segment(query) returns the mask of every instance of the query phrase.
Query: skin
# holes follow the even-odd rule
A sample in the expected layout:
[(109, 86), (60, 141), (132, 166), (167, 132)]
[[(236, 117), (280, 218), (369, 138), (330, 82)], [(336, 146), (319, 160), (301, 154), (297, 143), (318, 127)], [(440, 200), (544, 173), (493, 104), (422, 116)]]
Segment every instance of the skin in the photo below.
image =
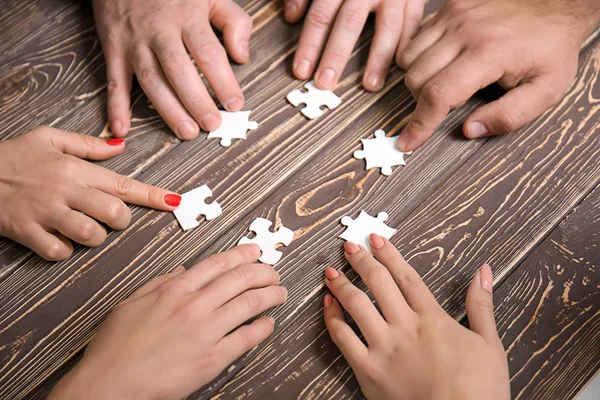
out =
[(285, 0), (285, 18), (287, 22), (294, 23), (299, 21), (306, 12), (306, 17), (293, 63), (293, 73), (299, 79), (305, 80), (310, 78), (314, 72), (316, 85), (322, 89), (333, 89), (338, 82), (370, 13), (376, 13), (375, 32), (363, 79), (363, 86), (370, 91), (378, 91), (383, 87), (389, 68), (395, 57), (399, 55), (418, 30), (423, 14), (424, 0), (315, 0), (309, 5), (309, 0)]
[(261, 317), (240, 327), (243, 323), (270, 308), (284, 303), (288, 292), (279, 285), (279, 275), (270, 265), (256, 263), (261, 252), (256, 244), (237, 247), (224, 253), (214, 255), (186, 271), (184, 267), (179, 267), (168, 274), (151, 280), (113, 310), (87, 348), (82, 361), (58, 383), (49, 396), (50, 400), (80, 399), (84, 392), (86, 399), (182, 399), (213, 380), (231, 363), (264, 340), (274, 331), (274, 320), (270, 317)]
[[(221, 125), (221, 117), (215, 104), (188, 54), (188, 50), (222, 105), (227, 111), (240, 111), (244, 104), (244, 96), (229, 64), (228, 53), (237, 63), (245, 63), (249, 58), (249, 43), (252, 26), (252, 19), (232, 0), (93, 0), (93, 6), (96, 25), (107, 63), (108, 98), (108, 113), (112, 133), (118, 137), (126, 136), (130, 127), (130, 96), (133, 74), (135, 74), (142, 88), (167, 124), (180, 139), (191, 140), (198, 136), (200, 127), (206, 131), (216, 130)], [(224, 34), (224, 49), (213, 30), (213, 26)]]
[(519, 129), (558, 103), (576, 75), (580, 47), (585, 39), (600, 22), (600, 3), (596, 0), (450, 0), (421, 30), (400, 55), (398, 62), (406, 71), (405, 83), (417, 100), (417, 107), (397, 142), (401, 151), (412, 151), (421, 146), (433, 133), (451, 109), (462, 104), (478, 90), (496, 82), (508, 92), (500, 98), (477, 109), (466, 120), (463, 126), (464, 135), (471, 139), (507, 133)]
[(28, 247), (47, 260), (57, 261), (68, 258), (74, 250), (70, 240), (91, 247), (99, 246), (106, 240), (107, 231), (99, 222), (103, 223), (117, 230), (127, 227), (131, 219), (131, 213), (125, 202), (172, 212), (180, 200), (179, 196), (172, 192), (144, 184), (83, 160), (105, 160), (122, 153), (126, 143), (121, 139), (104, 140), (87, 135), (82, 135), (46, 127), (40, 127), (15, 138), (0, 142), (0, 202), (2, 209), (0, 216), (0, 235), (10, 238)]
[[(378, 311), (367, 295), (351, 283), (345, 275), (331, 268), (325, 271), (325, 283), (332, 295), (325, 296), (325, 321), (332, 339), (339, 348), (354, 371), (363, 392), (368, 399), (477, 399), (510, 400), (509, 372), (505, 352), (498, 336), (494, 319), (492, 293), (492, 271), (486, 264), (477, 272), (469, 288), (466, 305), (471, 330), (465, 328), (447, 314), (439, 305), (418, 274), (402, 257), (395, 247), (386, 239), (374, 234), (369, 237), (374, 254), (351, 242), (345, 243), (345, 256), (373, 294), (382, 313)], [(364, 343), (346, 321), (343, 309), (353, 318), (365, 339)]]

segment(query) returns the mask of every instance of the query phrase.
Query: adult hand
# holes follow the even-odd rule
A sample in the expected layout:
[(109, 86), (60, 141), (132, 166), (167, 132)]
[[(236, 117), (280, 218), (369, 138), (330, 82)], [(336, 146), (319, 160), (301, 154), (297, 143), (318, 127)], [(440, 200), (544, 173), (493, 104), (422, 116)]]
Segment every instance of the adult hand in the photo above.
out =
[(113, 310), (88, 347), (82, 360), (54, 389), (48, 399), (80, 399), (85, 392), (85, 399), (181, 399), (208, 383), (237, 358), (264, 340), (274, 331), (274, 320), (270, 317), (261, 317), (239, 328), (242, 323), (270, 308), (284, 303), (288, 293), (279, 284), (279, 275), (270, 265), (254, 264), (260, 255), (259, 247), (253, 244), (241, 246), (224, 253), (214, 255), (187, 271), (181, 266), (168, 274), (151, 280)]
[(108, 96), (108, 111), (111, 130), (115, 136), (122, 137), (127, 134), (130, 126), (129, 110), (132, 73), (136, 75), (142, 88), (165, 121), (180, 139), (189, 140), (198, 137), (200, 125), (206, 132), (215, 130), (221, 125), (221, 117), (215, 104), (188, 54), (188, 50), (224, 108), (230, 111), (239, 111), (244, 105), (243, 93), (233, 74), (226, 52), (213, 31), (211, 24), (223, 33), (225, 46), (234, 61), (241, 63), (248, 61), (252, 19), (232, 0), (93, 0), (93, 6), (97, 30), (102, 43), (107, 64)]
[[(492, 272), (486, 264), (476, 274), (470, 286), (466, 304), (471, 330), (464, 327), (444, 312), (417, 273), (402, 257), (389, 241), (377, 235), (371, 235), (370, 240), (374, 256), (358, 245), (349, 242), (345, 244), (345, 256), (369, 288), (382, 311), (382, 316), (365, 293), (353, 285), (346, 276), (331, 268), (325, 271), (326, 285), (333, 295), (325, 295), (325, 321), (331, 337), (351, 366), (366, 397), (370, 399), (488, 399), (493, 400), (510, 399), (508, 367), (503, 347), (496, 330), (493, 312), (492, 289)], [(366, 344), (362, 342), (345, 320), (342, 307), (351, 315), (364, 336)]]
[(34, 130), (10, 140), (0, 142), (0, 203), (2, 207), (0, 214), (0, 235), (10, 238), (30, 248), (45, 259), (56, 261), (68, 258), (74, 249), (68, 238), (87, 246), (100, 246), (107, 236), (106, 229), (95, 220), (105, 223), (114, 229), (123, 229), (130, 224), (131, 212), (124, 202), (142, 205), (166, 211), (173, 211), (181, 200), (180, 196), (171, 192), (144, 184), (81, 159), (104, 160), (121, 153), (126, 147), (123, 139), (104, 140), (95, 137), (67, 132), (47, 127), (39, 127)]
[(412, 151), (422, 145), (433, 133), (451, 109), (460, 105), (480, 89), (497, 82), (508, 92), (499, 99), (481, 107), (471, 114), (464, 123), (463, 132), (467, 138), (476, 138), (507, 133), (522, 127), (558, 103), (576, 73), (580, 46), (600, 20), (600, 3), (595, 0), (549, 0), (542, 3), (536, 0), (450, 0), (402, 52), (398, 64), (407, 70), (405, 83), (417, 100), (416, 109), (399, 139), (398, 146), (401, 151)]
[[(370, 13), (376, 13), (375, 34), (372, 43), (363, 79), (363, 86), (369, 91), (378, 91), (383, 87), (389, 68), (396, 54), (400, 53), (418, 30), (423, 14), (424, 0), (313, 0), (308, 11), (293, 63), (293, 73), (298, 79), (307, 80), (316, 69), (315, 77), (316, 85), (323, 89), (333, 89), (339, 80)], [(308, 0), (285, 0), (285, 17), (288, 22), (296, 22), (304, 16), (308, 7)]]

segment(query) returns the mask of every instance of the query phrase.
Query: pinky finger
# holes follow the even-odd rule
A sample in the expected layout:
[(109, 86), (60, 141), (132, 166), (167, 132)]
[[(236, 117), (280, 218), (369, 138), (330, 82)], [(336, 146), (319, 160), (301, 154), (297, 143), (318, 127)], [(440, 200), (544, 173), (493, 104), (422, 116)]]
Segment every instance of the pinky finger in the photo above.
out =
[(8, 235), (6, 236), (29, 248), (47, 261), (59, 261), (67, 259), (73, 253), (73, 247), (70, 241), (62, 235), (58, 233), (54, 234), (48, 232), (38, 225), (26, 230), (22, 234), (16, 235)]
[(219, 369), (224, 368), (232, 363), (246, 352), (250, 350), (262, 342), (270, 336), (274, 330), (275, 320), (271, 317), (262, 316), (251, 323), (240, 327), (220, 340), (216, 345), (216, 353), (221, 355)]
[(328, 293), (325, 298), (325, 303), (324, 316), (326, 326), (333, 341), (340, 350), (350, 365), (355, 371), (366, 358), (368, 354), (368, 350), (364, 343), (359, 338), (346, 321), (340, 303)]
[(129, 132), (130, 126), (130, 114), (129, 110), (130, 104), (130, 95), (132, 83), (132, 77), (133, 71), (127, 59), (122, 55), (117, 55), (110, 57), (106, 56), (107, 68), (108, 94), (107, 105), (108, 103), (108, 113), (111, 131), (115, 137), (123, 137)]

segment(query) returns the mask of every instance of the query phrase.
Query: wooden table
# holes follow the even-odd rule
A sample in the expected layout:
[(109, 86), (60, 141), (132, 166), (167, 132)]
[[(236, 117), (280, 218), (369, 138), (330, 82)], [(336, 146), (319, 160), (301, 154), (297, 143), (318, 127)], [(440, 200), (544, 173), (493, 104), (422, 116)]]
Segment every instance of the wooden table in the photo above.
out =
[[(191, 398), (336, 398), (362, 398), (356, 379), (325, 331), (322, 312), (324, 267), (341, 267), (356, 279), (342, 258), (340, 217), (357, 216), (360, 210), (389, 212), (391, 225), (399, 229), (393, 241), (422, 276), (444, 308), (455, 318), (465, 324), (464, 303), (467, 284), (479, 266), (490, 262), (495, 274), (496, 320), (509, 358), (514, 398), (571, 399), (600, 369), (600, 41), (591, 39), (583, 49), (577, 78), (559, 105), (525, 128), (508, 136), (472, 141), (463, 138), (459, 128), (466, 115), (490, 98), (485, 92), (451, 113), (436, 135), (387, 178), (351, 157), (361, 140), (381, 128), (389, 134), (398, 134), (415, 105), (403, 82), (404, 72), (394, 67), (384, 89), (374, 95), (363, 90), (360, 83), (373, 28), (370, 22), (335, 93), (343, 98), (342, 106), (311, 122), (285, 101), (285, 94), (302, 85), (291, 76), (290, 65), (301, 27), (284, 24), (280, 1), (248, 0), (241, 2), (254, 19), (251, 63), (234, 68), (259, 128), (227, 149), (204, 136), (185, 144), (176, 139), (137, 88), (133, 97), (133, 125), (124, 154), (100, 164), (145, 182), (181, 192), (207, 183), (226, 212), (220, 218), (184, 234), (172, 215), (132, 206), (133, 222), (125, 231), (110, 233), (106, 244), (96, 249), (78, 248), (69, 260), (59, 263), (45, 262), (26, 249), (7, 240), (0, 240), (0, 399), (42, 398), (57, 380), (81, 358), (81, 352), (112, 308), (146, 281), (182, 263), (188, 267), (208, 255), (234, 246), (256, 216), (269, 218), (294, 230), (295, 239), (276, 268), (290, 293), (288, 303), (269, 312), (278, 321), (275, 334)], [(69, 0), (7, 0), (0, 5), (0, 138), (7, 139), (41, 124), (97, 135), (107, 135), (105, 66), (89, 5)], [(428, 14), (439, 5), (429, 4)]]

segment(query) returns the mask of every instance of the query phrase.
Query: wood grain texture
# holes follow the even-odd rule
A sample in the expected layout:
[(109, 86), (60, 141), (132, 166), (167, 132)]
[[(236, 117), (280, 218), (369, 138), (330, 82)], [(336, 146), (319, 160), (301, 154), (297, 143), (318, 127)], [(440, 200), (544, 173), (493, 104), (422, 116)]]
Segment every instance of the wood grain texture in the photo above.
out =
[[(465, 284), (483, 260), (493, 263), (499, 288), (520, 272), (519, 264), (600, 180), (600, 143), (597, 139), (599, 104), (600, 45), (596, 39), (582, 55), (578, 78), (561, 104), (524, 130), (502, 138), (468, 141), (460, 135), (460, 122), (487, 97), (479, 96), (452, 113), (435, 136), (388, 179), (374, 171), (364, 172), (364, 162), (350, 157), (363, 139), (379, 128), (396, 135), (414, 107), (400, 70), (392, 69), (385, 89), (374, 95), (366, 92), (359, 86), (373, 27), (369, 24), (359, 42), (337, 92), (345, 101), (339, 108), (314, 121), (307, 121), (285, 101), (286, 93), (302, 85), (290, 76), (290, 64), (301, 27), (282, 22), (280, 1), (255, 0), (242, 2), (254, 21), (251, 64), (233, 67), (260, 128), (226, 150), (204, 137), (183, 144), (174, 138), (138, 89), (133, 95), (133, 130), (128, 139), (127, 153), (101, 164), (149, 183), (182, 192), (206, 182), (226, 212), (222, 217), (183, 234), (172, 215), (134, 207), (132, 225), (122, 232), (111, 232), (106, 244), (96, 249), (77, 248), (72, 258), (62, 263), (46, 263), (19, 246), (0, 240), (0, 398), (42, 397), (73, 362), (115, 304), (152, 277), (235, 244), (255, 216), (266, 216), (293, 229), (297, 236), (277, 268), (290, 292), (289, 303), (270, 312), (278, 321), (276, 334), (191, 398), (353, 398), (362, 396), (349, 368), (330, 341), (322, 323), (322, 271), (327, 264), (343, 268), (339, 219), (343, 215), (357, 216), (359, 210), (390, 212), (391, 224), (401, 229), (393, 240), (415, 264), (446, 309), (457, 318), (463, 318)], [(93, 134), (106, 134), (104, 66), (89, 9), (76, 2), (13, 1), (16, 14), (31, 19), (31, 29), (1, 10), (0, 19), (21, 33), (17, 39), (0, 30), (6, 62), (0, 68), (0, 120), (8, 121), (0, 130), (0, 138), (8, 138), (41, 123)], [(520, 382), (528, 377), (534, 382), (536, 370), (528, 365), (517, 375)], [(584, 374), (563, 375), (565, 384), (581, 385)], [(537, 354), (538, 360), (550, 359), (551, 353), (545, 350)], [(573, 325), (584, 326), (591, 318), (582, 318)], [(429, 2), (429, 13), (441, 2)]]

